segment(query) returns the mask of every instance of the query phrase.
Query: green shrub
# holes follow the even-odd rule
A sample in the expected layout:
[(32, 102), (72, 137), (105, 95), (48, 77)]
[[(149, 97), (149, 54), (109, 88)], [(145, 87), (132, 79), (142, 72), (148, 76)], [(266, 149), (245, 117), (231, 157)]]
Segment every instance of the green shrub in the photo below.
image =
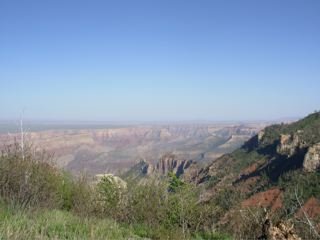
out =
[(7, 148), (6, 152), (2, 152), (0, 159), (0, 195), (5, 201), (18, 204), (23, 208), (32, 206), (43, 207), (58, 207), (61, 202), (59, 191), (59, 189), (63, 183), (63, 176), (59, 170), (52, 165), (51, 156), (43, 152), (33, 153), (31, 151), (25, 152), (24, 156), (19, 154), (19, 146), (16, 144)]
[(171, 172), (169, 172), (168, 177), (169, 181), (168, 179), (168, 191), (171, 192), (176, 192), (184, 186), (184, 182), (173, 173)]
[(309, 198), (314, 197), (320, 199), (320, 172), (308, 173), (304, 172), (302, 171), (293, 171), (289, 172), (282, 176), (279, 180), (279, 185), (284, 191), (284, 206), (288, 214), (292, 214), (300, 207), (298, 203), (297, 196), (301, 202), (306, 202)]
[(98, 201), (101, 207), (101, 212), (102, 214), (110, 216), (117, 219), (117, 218), (121, 218), (120, 216), (121, 211), (125, 208), (125, 198), (124, 196), (126, 188), (118, 184), (113, 177), (109, 176), (104, 176), (98, 183), (96, 187), (97, 192), (98, 196)]
[(84, 175), (82, 175), (77, 178), (75, 178), (72, 182), (72, 186), (71, 193), (66, 193), (71, 195), (71, 211), (81, 216), (87, 217), (88, 216), (96, 216), (94, 215), (100, 216), (102, 212), (101, 208), (98, 204), (98, 196), (95, 186), (89, 183), (88, 177)]

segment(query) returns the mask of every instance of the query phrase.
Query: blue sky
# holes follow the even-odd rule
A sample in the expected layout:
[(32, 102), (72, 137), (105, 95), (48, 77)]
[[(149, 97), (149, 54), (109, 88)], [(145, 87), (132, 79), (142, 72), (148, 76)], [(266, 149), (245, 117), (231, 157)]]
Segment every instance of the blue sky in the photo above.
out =
[(212, 0), (189, 1), (185, 0), (133, 0), (102, 1), (58, 0), (52, 1), (46, 0), (30, 1), (0, 0), (0, 119), (17, 119), (24, 108), (26, 117), (33, 119), (122, 121), (207, 120), (243, 120), (274, 119), (284, 117), (301, 116), (320, 108), (320, 0), (299, 0), (232, 1)]

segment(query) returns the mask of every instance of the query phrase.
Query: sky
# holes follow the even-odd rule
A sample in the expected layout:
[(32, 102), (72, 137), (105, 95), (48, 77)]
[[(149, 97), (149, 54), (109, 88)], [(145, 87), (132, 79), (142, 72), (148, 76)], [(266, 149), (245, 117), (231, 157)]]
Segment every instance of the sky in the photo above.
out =
[(287, 117), (299, 117), (320, 109), (320, 0), (313, 0), (240, 0), (116, 0), (112, 1), (104, 0), (0, 0), (0, 119), (18, 119), (23, 110), (25, 118), (41, 120), (143, 121), (236, 120), (266, 120)]

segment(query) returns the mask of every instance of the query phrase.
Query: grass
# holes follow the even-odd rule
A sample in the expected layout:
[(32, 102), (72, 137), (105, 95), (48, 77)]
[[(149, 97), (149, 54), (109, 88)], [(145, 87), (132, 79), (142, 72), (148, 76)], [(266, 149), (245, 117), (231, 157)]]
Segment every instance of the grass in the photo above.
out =
[(34, 211), (23, 211), (1, 204), (0, 211), (0, 240), (11, 239), (17, 240), (21, 239), (25, 240), (30, 239), (97, 239), (141, 239), (139, 236), (135, 235), (132, 228), (123, 226), (112, 220), (107, 219), (85, 218), (81, 218), (69, 212), (60, 210), (47, 210), (43, 209)]
[[(132, 240), (145, 239), (181, 239), (181, 232), (177, 229), (169, 231), (161, 227), (157, 229), (151, 228), (145, 225), (137, 224), (132, 225), (120, 224), (111, 219), (105, 218), (101, 219), (92, 217), (80, 217), (69, 211), (61, 210), (38, 209), (32, 210), (21, 210), (16, 206), (9, 206), (0, 202), (0, 240), (32, 240), (37, 239), (42, 240), (51, 239), (60, 240), (58, 239), (79, 240), (115, 240), (128, 239)], [(205, 233), (196, 233), (191, 236), (186, 236), (186, 239), (195, 239), (199, 240), (208, 239), (227, 240), (232, 239), (227, 235), (207, 232)]]

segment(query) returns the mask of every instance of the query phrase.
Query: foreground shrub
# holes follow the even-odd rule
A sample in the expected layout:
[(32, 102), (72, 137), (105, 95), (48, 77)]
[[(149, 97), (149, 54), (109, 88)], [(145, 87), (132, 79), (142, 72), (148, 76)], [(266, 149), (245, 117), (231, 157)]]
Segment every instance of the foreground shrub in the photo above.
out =
[(18, 144), (8, 146), (4, 152), (3, 150), (0, 158), (0, 194), (1, 198), (10, 203), (18, 204), (23, 208), (32, 206), (43, 207), (59, 207), (62, 203), (61, 195), (64, 182), (64, 176), (61, 171), (54, 167), (52, 163), (52, 157), (44, 152), (33, 152), (30, 150), (25, 152), (23, 156), (20, 153)]
[(33, 147), (26, 148), (22, 156), (19, 144), (16, 143), (7, 147), (2, 152), (0, 158), (0, 198), (6, 202), (18, 206), (23, 209), (35, 207), (38, 208), (45, 208), (69, 210), (86, 215), (94, 211), (95, 196), (93, 188), (85, 177), (81, 177), (75, 178), (64, 171), (59, 169), (54, 165), (52, 156), (43, 151), (36, 151)]
[(100, 216), (101, 211), (102, 211), (97, 202), (98, 202), (97, 192), (95, 186), (89, 182), (89, 178), (84, 175), (82, 175), (73, 179), (71, 183), (72, 188), (70, 193), (71, 206), (70, 210), (79, 215), (84, 216)]
[(101, 178), (96, 187), (97, 197), (97, 202), (100, 213), (104, 216), (108, 215), (108, 216), (119, 220), (123, 220), (127, 218), (122, 215), (125, 207), (126, 209), (127, 202), (125, 197), (126, 191), (126, 186), (125, 182), (116, 177), (112, 175), (106, 175)]

